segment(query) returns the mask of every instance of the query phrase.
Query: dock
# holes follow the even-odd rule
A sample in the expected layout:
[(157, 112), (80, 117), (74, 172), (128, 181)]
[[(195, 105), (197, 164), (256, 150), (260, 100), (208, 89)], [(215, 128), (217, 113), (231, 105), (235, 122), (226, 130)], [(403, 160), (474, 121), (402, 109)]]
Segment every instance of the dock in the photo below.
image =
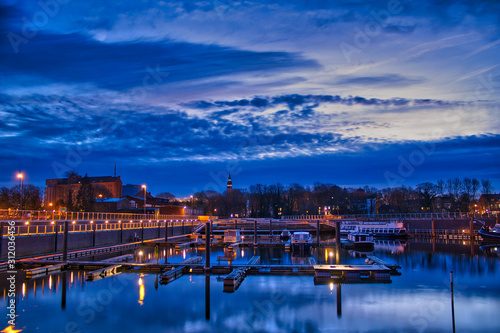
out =
[(118, 269), (122, 267), (122, 265), (112, 265), (107, 267), (106, 267), (90, 272), (86, 274), (86, 280), (89, 281), (93, 281), (97, 280), (114, 275), (118, 274)]
[(58, 272), (66, 268), (67, 264), (58, 264), (54, 265), (50, 265), (26, 270), (26, 277), (27, 279), (31, 279), (38, 276), (49, 275), (49, 273)]
[(385, 262), (376, 256), (368, 255), (367, 258), (379, 265), (385, 266), (389, 268), (391, 271), (391, 273), (397, 273), (397, 270), (402, 268), (400, 266), (396, 264), (389, 264)]
[(235, 269), (228, 275), (223, 279), (223, 291), (231, 293), (231, 292), (235, 292), (243, 281), (251, 267), (260, 264), (260, 256), (253, 256), (248, 262), (246, 267), (242, 267)]
[(175, 245), (175, 250), (178, 251), (179, 251), (190, 248), (194, 246), (199, 243), (196, 241), (189, 241), (191, 242), (177, 243)]
[(183, 276), (185, 270), (187, 265), (192, 264), (196, 264), (201, 263), (203, 257), (199, 256), (195, 256), (197, 257), (192, 257), (185, 260), (181, 263), (184, 266), (179, 266), (168, 271), (160, 275), (160, 284), (167, 284)]
[(364, 283), (368, 282), (391, 283), (390, 274), (391, 276), (391, 269), (386, 266), (377, 264), (373, 264), (371, 265), (315, 265), (314, 268), (315, 272), (314, 281), (315, 284), (321, 284), (333, 282), (350, 283)]

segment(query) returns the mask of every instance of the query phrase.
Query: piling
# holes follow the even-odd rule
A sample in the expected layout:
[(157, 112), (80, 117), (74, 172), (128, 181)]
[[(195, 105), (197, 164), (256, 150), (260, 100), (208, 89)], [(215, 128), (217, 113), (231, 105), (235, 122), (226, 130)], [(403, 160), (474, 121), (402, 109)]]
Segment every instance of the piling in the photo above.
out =
[(67, 280), (67, 274), (68, 273), (64, 272), (62, 274), (61, 286), (62, 290), (61, 297), (61, 309), (64, 310), (66, 309), (66, 298)]
[(206, 239), (205, 246), (205, 269), (208, 270), (210, 269), (210, 240), (211, 228), (210, 221), (207, 221), (205, 227), (205, 241)]
[(55, 233), (54, 248), (54, 252), (57, 252), (58, 240), (58, 223), (59, 222), (55, 221)]
[(120, 231), (121, 229), (120, 236), (120, 244), (123, 243), (123, 223), (120, 223)]
[(141, 223), (141, 243), (144, 243), (144, 223)]
[(92, 223), (92, 233), (93, 231), (92, 240), (92, 247), (95, 247), (96, 233), (96, 224), (94, 223)]
[(272, 241), (272, 237), (273, 233), (272, 228), (272, 219), (270, 219), (269, 222), (270, 236), (271, 241)]
[(472, 244), (474, 241), (474, 232), (473, 223), (473, 219), (471, 216), (469, 223), (470, 221), (469, 225), (470, 231), (469, 229), (470, 235), (470, 240)]
[(316, 224), (317, 232), (317, 237), (316, 242), (318, 246), (320, 243), (320, 220), (317, 220), (317, 226)]
[(168, 240), (168, 223), (166, 220), (165, 225), (165, 242), (169, 241)]
[(433, 217), (431, 222), (432, 234), (432, 238), (436, 238), (435, 229), (435, 220)]
[(210, 275), (206, 274), (208, 275), (205, 275), (205, 317), (206, 321), (210, 321)]
[(65, 221), (64, 223), (64, 227), (63, 246), (63, 261), (67, 261), (68, 245), (68, 231), (69, 225), (68, 221)]
[(257, 220), (254, 220), (254, 245), (257, 245)]
[(340, 245), (340, 221), (336, 221), (336, 233), (335, 237), (336, 245), (338, 248)]

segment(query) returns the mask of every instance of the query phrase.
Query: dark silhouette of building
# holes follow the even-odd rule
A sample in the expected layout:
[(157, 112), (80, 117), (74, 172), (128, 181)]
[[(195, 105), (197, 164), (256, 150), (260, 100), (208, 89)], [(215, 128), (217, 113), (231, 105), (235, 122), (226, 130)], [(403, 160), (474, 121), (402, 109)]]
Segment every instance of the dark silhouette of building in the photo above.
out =
[(227, 185), (227, 191), (228, 191), (232, 190), (233, 186), (232, 181), (230, 173), (228, 178)]
[[(71, 175), (71, 177), (59, 179), (46, 179), (45, 200), (45, 204), (53, 203), (54, 205), (58, 203), (66, 203), (70, 194), (73, 202), (76, 202), (76, 196), (81, 186), (82, 176), (78, 175)], [(119, 176), (118, 177), (106, 176), (100, 177), (87, 177), (94, 188), (97, 198), (120, 198), (122, 195), (122, 182)]]

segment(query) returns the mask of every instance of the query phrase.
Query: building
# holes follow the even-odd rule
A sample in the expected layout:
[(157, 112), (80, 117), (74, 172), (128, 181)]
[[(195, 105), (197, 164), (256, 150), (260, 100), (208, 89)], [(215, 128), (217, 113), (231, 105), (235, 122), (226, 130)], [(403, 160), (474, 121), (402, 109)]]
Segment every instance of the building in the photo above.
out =
[(128, 195), (133, 196), (142, 191), (142, 187), (141, 185), (137, 185), (127, 184), (122, 186), (122, 196), (126, 196)]
[(478, 202), (478, 209), (481, 214), (485, 214), (499, 215), (500, 213), (500, 194), (482, 194)]
[[(80, 188), (83, 177), (79, 175), (73, 175), (67, 178), (53, 179), (46, 179), (45, 199), (44, 203), (48, 206), (51, 202), (54, 205), (63, 205), (67, 202), (70, 195), (73, 203), (76, 202), (77, 195)], [(118, 177), (106, 176), (100, 177), (88, 177), (88, 178), (96, 193), (96, 198), (120, 198), (122, 195), (122, 182), (119, 176)]]
[(376, 211), (376, 195), (367, 193), (363, 189), (359, 189), (354, 192), (349, 194), (349, 208), (353, 214), (360, 214), (375, 215)]
[(233, 189), (232, 178), (231, 180), (231, 176), (230, 173), (228, 178), (227, 185), (227, 191), (229, 191)]

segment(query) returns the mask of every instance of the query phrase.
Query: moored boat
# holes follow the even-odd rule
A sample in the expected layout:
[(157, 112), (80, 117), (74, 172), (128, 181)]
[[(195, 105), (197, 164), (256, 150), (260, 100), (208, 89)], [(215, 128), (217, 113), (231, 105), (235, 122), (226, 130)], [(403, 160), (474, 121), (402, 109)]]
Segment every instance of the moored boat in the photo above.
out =
[(353, 245), (355, 250), (364, 251), (372, 251), (374, 248), (373, 236), (371, 234), (359, 232), (354, 232), (349, 234), (348, 235), (348, 241)]
[(290, 239), (291, 235), (290, 231), (289, 231), (286, 229), (284, 229), (280, 235), (280, 240), (283, 241), (288, 241)]
[(308, 232), (294, 232), (291, 236), (291, 246), (293, 250), (306, 251), (307, 251), (311, 250), (312, 244), (312, 235)]
[(500, 224), (496, 224), (493, 228), (485, 227), (481, 228), (478, 232), (482, 239), (486, 241), (500, 241)]

